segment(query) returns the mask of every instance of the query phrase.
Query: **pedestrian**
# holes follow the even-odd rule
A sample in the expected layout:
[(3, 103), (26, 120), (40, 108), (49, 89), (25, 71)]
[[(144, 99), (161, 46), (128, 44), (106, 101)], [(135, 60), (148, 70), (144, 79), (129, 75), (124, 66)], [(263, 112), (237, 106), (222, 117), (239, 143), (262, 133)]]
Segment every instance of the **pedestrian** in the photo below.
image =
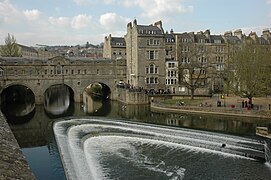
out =
[(269, 110), (271, 110), (271, 105), (269, 103)]
[(244, 100), (242, 100), (242, 108), (244, 108)]
[(246, 100), (245, 102), (245, 108), (249, 107), (248, 106), (248, 104)]

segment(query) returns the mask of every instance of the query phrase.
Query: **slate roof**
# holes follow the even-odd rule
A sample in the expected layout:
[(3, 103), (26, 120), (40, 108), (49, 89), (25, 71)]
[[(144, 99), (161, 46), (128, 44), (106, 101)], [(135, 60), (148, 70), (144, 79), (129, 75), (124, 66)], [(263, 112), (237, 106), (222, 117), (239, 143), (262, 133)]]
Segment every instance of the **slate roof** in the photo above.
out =
[(186, 39), (190, 41), (188, 42), (194, 42), (195, 37), (194, 33), (189, 33), (185, 32), (185, 33), (178, 34), (178, 36), (182, 39)]
[(191, 34), (190, 34), (186, 32), (178, 35), (182, 38), (192, 39), (190, 38), (192, 38)]
[(210, 40), (203, 34), (196, 34), (194, 35), (195, 39), (195, 42), (198, 43), (199, 43), (202, 38), (204, 41), (204, 43), (210, 43)]
[[(122, 37), (111, 37), (111, 45), (114, 46), (126, 46), (126, 43), (124, 38)], [(121, 44), (123, 45), (120, 45)]]
[(241, 43), (241, 40), (236, 36), (224, 36), (224, 37), (228, 42), (233, 43)]
[(154, 31), (157, 32), (151, 35), (156, 35), (154, 34), (158, 35), (162, 35), (162, 30), (157, 27), (158, 26), (148, 25), (150, 26), (142, 25), (137, 25), (138, 31), (140, 31), (138, 32), (143, 31), (143, 34), (150, 34), (147, 32), (152, 31)]
[(220, 35), (211, 35), (210, 37), (211, 43), (215, 43), (215, 40), (220, 40), (222, 44), (223, 42), (224, 44), (224, 40), (222, 36)]
[[(263, 45), (267, 45), (270, 44), (270, 41), (269, 41), (262, 37), (259, 37), (258, 41), (259, 39), (259, 44)], [(270, 40), (270, 39), (269, 38), (269, 40)]]

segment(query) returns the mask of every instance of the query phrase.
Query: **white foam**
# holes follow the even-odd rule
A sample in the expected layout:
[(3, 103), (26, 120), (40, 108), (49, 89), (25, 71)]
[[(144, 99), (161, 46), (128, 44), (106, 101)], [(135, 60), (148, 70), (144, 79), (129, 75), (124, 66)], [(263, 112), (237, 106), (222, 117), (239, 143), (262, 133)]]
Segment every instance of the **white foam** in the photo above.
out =
[[(150, 125), (139, 123), (126, 122), (118, 120), (110, 120), (94, 118), (88, 119), (74, 119), (56, 122), (54, 125), (54, 131), (61, 156), (66, 175), (68, 179), (103, 179), (107, 176), (108, 170), (103, 168), (99, 161), (101, 156), (101, 152), (106, 153), (114, 153), (122, 158), (128, 158), (129, 161), (134, 161), (139, 158), (131, 158), (137, 156), (137, 150), (130, 144), (134, 143), (139, 145), (143, 143), (149, 145), (156, 145), (157, 150), (158, 149), (165, 146), (174, 151), (180, 149), (185, 149), (191, 152), (198, 153), (198, 152), (219, 154), (225, 157), (249, 159), (249, 158), (230, 153), (229, 149), (237, 149), (252, 150), (248, 147), (241, 147), (236, 144), (239, 143), (258, 144), (258, 142), (253, 142), (246, 138), (241, 138), (229, 135), (223, 136), (221, 134), (178, 128), (171, 128), (154, 125)], [(133, 162), (135, 163), (148, 164), (147, 169), (159, 172), (164, 173), (168, 176), (173, 176), (173, 174), (177, 174), (179, 178), (184, 176), (185, 169), (180, 167), (176, 167), (174, 172), (161, 169), (163, 162), (162, 160), (157, 164), (154, 163), (145, 156), (144, 159), (140, 158), (142, 162)], [(127, 157), (120, 153), (119, 154), (119, 149), (128, 149), (131, 157)], [(221, 143), (226, 143), (227, 144), (226, 148), (221, 149)], [(97, 147), (103, 147), (102, 151)], [(176, 179), (174, 175), (171, 179)]]

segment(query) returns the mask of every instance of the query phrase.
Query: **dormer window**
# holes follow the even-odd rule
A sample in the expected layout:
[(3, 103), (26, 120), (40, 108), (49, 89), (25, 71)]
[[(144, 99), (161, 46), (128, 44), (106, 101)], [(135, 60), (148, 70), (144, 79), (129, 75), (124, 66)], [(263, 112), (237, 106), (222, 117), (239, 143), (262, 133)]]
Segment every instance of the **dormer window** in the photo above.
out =
[(205, 43), (205, 39), (200, 39), (200, 43)]
[(217, 44), (221, 44), (221, 40), (214, 40), (214, 43)]
[(150, 30), (149, 29), (148, 34), (156, 34), (156, 31)]

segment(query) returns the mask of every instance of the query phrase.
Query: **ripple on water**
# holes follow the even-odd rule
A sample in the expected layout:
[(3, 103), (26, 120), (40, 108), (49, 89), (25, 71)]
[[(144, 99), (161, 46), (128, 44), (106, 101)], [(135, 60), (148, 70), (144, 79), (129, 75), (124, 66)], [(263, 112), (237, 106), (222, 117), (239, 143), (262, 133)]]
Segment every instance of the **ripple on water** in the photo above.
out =
[[(255, 151), (254, 147), (262, 145), (257, 141), (239, 137), (199, 131), (142, 124), (138, 123), (131, 123), (118, 120), (92, 119), (74, 119), (56, 122), (54, 125), (54, 131), (59, 148), (62, 155), (62, 160), (66, 174), (69, 179), (128, 179), (150, 179), (182, 179), (186, 177), (204, 177), (207, 173), (207, 177), (219, 178), (223, 176), (225, 169), (225, 163), (233, 163), (236, 161), (244, 162), (253, 162), (251, 158), (247, 158), (242, 154), (244, 150)], [(227, 142), (226, 148), (221, 148), (221, 142)], [(210, 168), (216, 172), (206, 172)], [(233, 178), (238, 176), (233, 174)], [(249, 170), (248, 177), (251, 174)]]

